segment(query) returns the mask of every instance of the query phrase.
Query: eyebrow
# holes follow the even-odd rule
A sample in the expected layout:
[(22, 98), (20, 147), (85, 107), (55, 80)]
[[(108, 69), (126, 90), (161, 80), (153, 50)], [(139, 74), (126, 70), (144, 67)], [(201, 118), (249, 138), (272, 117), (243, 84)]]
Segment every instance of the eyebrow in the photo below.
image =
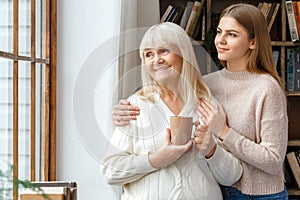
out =
[(152, 47), (145, 48), (144, 51), (151, 50), (156, 49), (154, 50), (167, 49), (171, 49), (166, 45), (164, 46), (160, 46), (156, 48)]
[(226, 32), (231, 32), (240, 33), (240, 32), (234, 29), (224, 30), (219, 27), (216, 28)]

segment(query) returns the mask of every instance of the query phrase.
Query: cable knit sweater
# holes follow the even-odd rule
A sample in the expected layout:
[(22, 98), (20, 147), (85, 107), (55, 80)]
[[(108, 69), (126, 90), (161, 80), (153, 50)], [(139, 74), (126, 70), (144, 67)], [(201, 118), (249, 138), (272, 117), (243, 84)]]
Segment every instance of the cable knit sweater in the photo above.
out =
[[(162, 100), (157, 96), (154, 102), (145, 101), (140, 99), (136, 94), (128, 98), (132, 105), (138, 106), (141, 111), (139, 116), (136, 121), (131, 121), (129, 126), (123, 127), (116, 127), (111, 139), (111, 147), (102, 162), (102, 172), (107, 182), (112, 185), (123, 185), (123, 193), (121, 199), (156, 200), (160, 199), (164, 200), (168, 199), (205, 200), (218, 200), (222, 199), (222, 195), (218, 183), (229, 185), (233, 184), (241, 177), (242, 171), (242, 167), (239, 160), (223, 148), (218, 146), (214, 155), (209, 160), (200, 155), (199, 151), (193, 148), (191, 152), (187, 153), (175, 162), (165, 167), (158, 169), (152, 167), (148, 159), (148, 152), (155, 152), (164, 144), (166, 135), (166, 130), (170, 125), (169, 118), (174, 115)], [(182, 116), (192, 116), (195, 120), (199, 120), (194, 111), (194, 105), (190, 104), (186, 104), (180, 114)]]
[(284, 181), (283, 164), (285, 157), (287, 145), (288, 131), (288, 126), (286, 98), (281, 88), (274, 78), (267, 74), (259, 74), (247, 72), (231, 72), (224, 68), (223, 70), (204, 76), (205, 81), (211, 90), (212, 94), (222, 105), (227, 115), (228, 124), (231, 130), (221, 144), (241, 160), (243, 167), (243, 174), (241, 179), (233, 185), (244, 193), (249, 194), (257, 194), (255, 195), (277, 193), (283, 191), (284, 187)]

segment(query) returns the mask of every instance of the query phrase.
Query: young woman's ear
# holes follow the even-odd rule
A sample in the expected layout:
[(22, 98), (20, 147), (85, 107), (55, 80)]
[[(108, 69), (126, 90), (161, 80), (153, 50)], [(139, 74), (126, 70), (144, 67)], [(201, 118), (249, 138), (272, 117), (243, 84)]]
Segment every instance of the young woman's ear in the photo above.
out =
[(251, 40), (249, 48), (251, 49), (255, 49), (255, 40)]

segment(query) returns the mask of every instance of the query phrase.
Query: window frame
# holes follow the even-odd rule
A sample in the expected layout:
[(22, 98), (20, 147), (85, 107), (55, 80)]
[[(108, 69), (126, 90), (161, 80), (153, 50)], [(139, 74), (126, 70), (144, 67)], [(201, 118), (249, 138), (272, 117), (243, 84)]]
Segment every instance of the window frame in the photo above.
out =
[[(43, 135), (41, 158), (43, 160), (37, 160), (36, 155), (36, 149), (35, 145), (36, 141), (36, 120), (35, 109), (36, 102), (35, 89), (30, 93), (30, 155), (30, 181), (36, 181), (36, 162), (42, 162), (41, 174), (43, 181), (54, 181), (56, 178), (56, 86), (57, 32), (57, 0), (43, 0), (44, 6), (41, 7), (41, 12), (45, 11), (45, 50), (45, 58), (40, 58), (36, 57), (36, 9), (36, 0), (30, 0), (30, 7), (31, 11), (30, 18), (30, 33), (31, 39), (30, 56), (24, 56), (19, 54), (19, 0), (12, 0), (13, 6), (12, 8), (13, 12), (13, 29), (12, 33), (13, 47), (13, 52), (0, 51), (0, 57), (10, 60), (13, 62), (13, 129), (12, 137), (13, 137), (12, 147), (13, 151), (13, 158), (12, 163), (14, 167), (13, 174), (14, 179), (18, 179), (19, 159), (18, 161), (19, 149), (18, 145), (19, 129), (18, 118), (19, 114), (18, 105), (19, 100), (18, 93), (18, 84), (19, 62), (22, 61), (29, 62), (31, 66), (30, 71), (31, 76), (30, 83), (30, 88), (35, 88), (36, 81), (35, 78), (36, 69), (36, 64), (43, 64), (45, 67), (45, 80), (43, 94), (44, 102), (41, 106), (43, 114), (41, 116), (42, 125)], [(13, 199), (18, 200), (18, 186), (14, 183), (13, 194)]]

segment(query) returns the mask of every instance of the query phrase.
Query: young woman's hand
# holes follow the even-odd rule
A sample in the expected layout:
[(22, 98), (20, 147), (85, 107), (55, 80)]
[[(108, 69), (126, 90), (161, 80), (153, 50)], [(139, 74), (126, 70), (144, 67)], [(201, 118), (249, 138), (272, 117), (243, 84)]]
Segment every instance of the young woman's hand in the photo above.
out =
[(225, 111), (224, 111), (222, 106), (217, 101), (217, 108), (208, 101), (202, 98), (201, 97), (200, 102), (198, 108), (200, 112), (198, 112), (199, 117), (204, 123), (208, 128), (208, 131), (214, 134), (214, 135), (222, 140), (227, 134), (229, 130), (229, 128), (227, 124), (226, 115)]
[(177, 145), (171, 144), (171, 136), (170, 129), (167, 129), (166, 138), (165, 144), (159, 149), (155, 152), (151, 152), (149, 155), (149, 160), (152, 166), (156, 168), (160, 168), (165, 167), (179, 159), (181, 156), (192, 149), (193, 144), (192, 140), (189, 140), (186, 144), (182, 145)]
[(213, 156), (215, 152), (216, 148), (216, 143), (214, 139), (213, 138), (212, 133), (209, 132), (207, 127), (204, 125), (198, 125), (195, 131), (195, 136), (194, 138), (195, 146), (199, 151), (199, 152), (207, 158), (209, 158)]
[(113, 108), (112, 114), (113, 118), (113, 121), (116, 126), (125, 126), (129, 124), (130, 122), (130, 120), (136, 120), (137, 115), (139, 115), (140, 108), (133, 106), (132, 107), (129, 101), (121, 99)]

